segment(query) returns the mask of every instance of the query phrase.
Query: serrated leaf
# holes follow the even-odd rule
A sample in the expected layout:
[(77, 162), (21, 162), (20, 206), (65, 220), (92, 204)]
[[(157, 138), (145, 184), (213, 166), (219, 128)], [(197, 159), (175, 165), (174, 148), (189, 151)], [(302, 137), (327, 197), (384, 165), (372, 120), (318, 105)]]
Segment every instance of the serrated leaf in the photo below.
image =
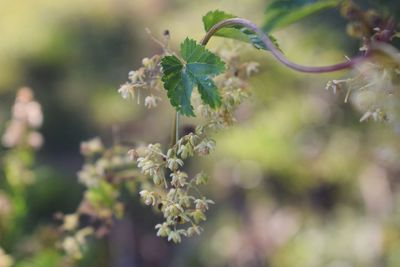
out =
[[(232, 27), (227, 27), (220, 30), (214, 35), (217, 36), (234, 39), (253, 44), (257, 49), (261, 49), (268, 50), (267, 48), (258, 36), (252, 31), (244, 27), (240, 26), (230, 26)], [(204, 17), (203, 15), (203, 23), (205, 31), (209, 31), (214, 25), (224, 20), (232, 18), (236, 18), (237, 16), (218, 10), (208, 12)], [(270, 39), (274, 41), (275, 45), (278, 47), (275, 37), (270, 36)]]
[(181, 45), (180, 53), (184, 61), (179, 60), (175, 55), (162, 57), (161, 63), (163, 74), (162, 80), (171, 104), (177, 111), (186, 116), (195, 116), (191, 102), (191, 97), (194, 86), (197, 86), (203, 102), (213, 108), (220, 106), (221, 100), (218, 90), (212, 78), (225, 70), (225, 65), (220, 58), (193, 40), (187, 38)]
[(263, 27), (264, 32), (268, 32), (287, 26), (296, 22), (304, 18), (321, 11), (327, 9), (336, 7), (340, 4), (341, 0), (274, 0), (266, 7), (265, 17)]

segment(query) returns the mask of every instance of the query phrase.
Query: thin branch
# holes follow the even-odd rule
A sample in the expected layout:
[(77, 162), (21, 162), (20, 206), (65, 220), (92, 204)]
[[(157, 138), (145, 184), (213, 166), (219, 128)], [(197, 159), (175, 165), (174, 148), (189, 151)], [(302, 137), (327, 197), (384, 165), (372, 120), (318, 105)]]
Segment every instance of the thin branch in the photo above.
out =
[(333, 65), (325, 66), (304, 66), (293, 62), (286, 58), (284, 54), (277, 48), (268, 36), (253, 23), (251, 21), (241, 18), (233, 18), (224, 20), (214, 25), (206, 34), (200, 43), (205, 46), (213, 35), (223, 28), (228, 27), (237, 26), (241, 26), (247, 28), (256, 33), (264, 44), (277, 60), (288, 67), (292, 69), (300, 72), (311, 73), (322, 73), (338, 71), (345, 69), (350, 68), (359, 63), (367, 59), (370, 55), (369, 51), (363, 55), (356, 57), (345, 62)]
[(174, 114), (172, 126), (171, 133), (171, 142), (170, 147), (176, 146), (175, 145), (179, 139), (179, 112), (175, 112)]

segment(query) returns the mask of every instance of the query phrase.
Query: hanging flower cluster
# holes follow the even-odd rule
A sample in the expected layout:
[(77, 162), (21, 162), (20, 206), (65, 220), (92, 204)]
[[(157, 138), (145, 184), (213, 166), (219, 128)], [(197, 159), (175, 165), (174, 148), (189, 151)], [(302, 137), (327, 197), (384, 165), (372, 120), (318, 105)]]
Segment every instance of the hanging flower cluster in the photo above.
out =
[(74, 258), (82, 258), (82, 252), (86, 249), (86, 244), (89, 237), (94, 236), (99, 238), (107, 234), (115, 219), (124, 217), (124, 204), (119, 200), (121, 189), (124, 187), (130, 190), (134, 190), (138, 172), (127, 152), (129, 150), (121, 146), (115, 146), (110, 149), (106, 149), (99, 138), (95, 138), (81, 144), (81, 152), (85, 159), (85, 163), (82, 168), (78, 173), (78, 179), (86, 188), (83, 199), (80, 204), (76, 212), (71, 214), (58, 214), (57, 216), (62, 222), (61, 229), (65, 233), (65, 237), (61, 244), (66, 254)]
[(213, 151), (216, 143), (192, 132), (179, 139), (176, 145), (169, 149), (166, 154), (163, 154), (160, 144), (151, 144), (144, 148), (138, 149), (133, 151), (138, 166), (143, 174), (147, 177), (151, 179), (152, 183), (143, 184), (142, 189), (139, 193), (143, 201), (146, 205), (156, 207), (163, 215), (164, 221), (156, 225), (157, 235), (162, 237), (166, 237), (176, 243), (181, 242), (181, 236), (192, 236), (199, 233), (203, 230), (199, 225), (200, 222), (206, 220), (205, 212), (209, 209), (209, 205), (215, 203), (202, 195), (198, 187), (207, 183), (208, 177), (203, 173), (199, 173), (191, 177), (183, 169), (185, 160), (196, 155), (206, 155)]
[[(206, 198), (200, 191), (198, 187), (207, 183), (208, 177), (203, 171), (190, 176), (184, 169), (185, 161), (192, 157), (199, 156), (206, 156), (215, 150), (215, 141), (208, 136), (213, 131), (223, 129), (232, 125), (235, 121), (235, 112), (237, 108), (244, 100), (250, 96), (248, 78), (258, 71), (258, 64), (254, 62), (242, 63), (236, 50), (230, 51), (222, 48), (219, 52), (227, 67), (227, 71), (214, 79), (222, 99), (220, 107), (214, 109), (207, 105), (203, 104), (199, 94), (194, 93), (192, 97), (196, 114), (203, 118), (204, 122), (193, 131), (183, 136), (171, 147), (167, 151), (163, 151), (161, 144), (151, 144), (131, 150), (129, 154), (136, 163), (141, 172), (149, 180), (141, 185), (142, 189), (139, 193), (145, 205), (152, 206), (162, 213), (164, 220), (155, 226), (158, 236), (165, 237), (170, 241), (177, 243), (181, 242), (182, 236), (191, 236), (200, 234), (202, 230), (200, 223), (206, 219), (206, 212), (214, 202)], [(150, 89), (158, 90), (159, 83), (153, 80), (153, 85)], [(161, 80), (161, 69), (158, 76)]]

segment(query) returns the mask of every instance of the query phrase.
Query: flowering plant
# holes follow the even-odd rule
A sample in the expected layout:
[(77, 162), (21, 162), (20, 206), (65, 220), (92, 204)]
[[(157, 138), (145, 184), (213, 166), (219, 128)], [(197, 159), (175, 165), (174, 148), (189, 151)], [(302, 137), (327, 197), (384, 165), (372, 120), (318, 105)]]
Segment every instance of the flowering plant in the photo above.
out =
[[(143, 67), (129, 73), (127, 81), (117, 90), (124, 99), (136, 99), (139, 104), (144, 97), (144, 105), (150, 109), (156, 108), (162, 100), (162, 91), (166, 89), (168, 99), (175, 112), (170, 147), (164, 148), (158, 143), (130, 148), (106, 150), (98, 139), (82, 144), (82, 154), (96, 160), (85, 165), (79, 175), (80, 181), (88, 188), (78, 213), (64, 216), (64, 229), (68, 232), (74, 232), (75, 238), (67, 237), (64, 242), (64, 247), (78, 258), (81, 254), (78, 249), (84, 242), (84, 236), (97, 232), (92, 228), (79, 228), (78, 217), (88, 211), (81, 206), (90, 206), (90, 215), (104, 221), (106, 225), (111, 225), (112, 215), (121, 216), (123, 204), (115, 201), (120, 183), (137, 183), (132, 188), (139, 188), (139, 194), (145, 205), (153, 207), (163, 215), (163, 221), (155, 226), (158, 235), (176, 243), (180, 243), (183, 235), (188, 237), (200, 234), (202, 230), (200, 223), (206, 219), (206, 212), (214, 202), (206, 197), (200, 192), (199, 187), (207, 183), (208, 177), (203, 171), (192, 175), (184, 171), (185, 163), (189, 158), (208, 155), (214, 150), (216, 144), (212, 137), (212, 133), (231, 126), (235, 121), (235, 109), (251, 95), (248, 80), (258, 69), (258, 62), (242, 62), (238, 53), (223, 49), (213, 52), (205, 48), (212, 35), (251, 43), (256, 49), (269, 51), (280, 63), (296, 71), (308, 73), (322, 73), (350, 69), (357, 73), (354, 77), (329, 81), (326, 87), (335, 93), (343, 89), (347, 89), (346, 102), (351, 98), (364, 113), (361, 122), (370, 118), (377, 120), (388, 120), (396, 107), (389, 104), (395, 81), (399, 74), (399, 54), (395, 48), (388, 43), (399, 36), (392, 18), (383, 16), (372, 9), (365, 11), (350, 1), (318, 1), (314, 3), (301, 3), (295, 4), (290, 1), (275, 1), (269, 6), (263, 30), (250, 21), (218, 10), (207, 13), (203, 18), (206, 34), (200, 43), (187, 37), (181, 44), (179, 54), (172, 51), (169, 46), (170, 33), (166, 30), (162, 42), (152, 37), (162, 48), (162, 53), (142, 60)], [(313, 13), (332, 7), (339, 7), (343, 16), (349, 20), (347, 30), (350, 36), (361, 39), (360, 55), (341, 63), (329, 66), (314, 67), (299, 65), (286, 58), (274, 37), (265, 33), (288, 25)], [(180, 116), (201, 117), (201, 124), (180, 136)], [(131, 173), (126, 175), (129, 168)]]

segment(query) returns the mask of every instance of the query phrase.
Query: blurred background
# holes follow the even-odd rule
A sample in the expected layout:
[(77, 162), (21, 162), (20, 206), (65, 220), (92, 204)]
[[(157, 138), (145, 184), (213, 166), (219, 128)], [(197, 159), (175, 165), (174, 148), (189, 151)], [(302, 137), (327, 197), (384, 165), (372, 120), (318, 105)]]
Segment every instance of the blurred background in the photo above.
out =
[[(107, 237), (89, 242), (90, 248), (81, 261), (67, 262), (57, 244), (59, 222), (54, 217), (57, 212), (70, 213), (75, 211), (82, 197), (83, 187), (78, 183), (76, 174), (84, 163), (79, 151), (80, 142), (98, 135), (108, 147), (117, 139), (130, 143), (153, 142), (168, 143), (173, 111), (166, 103), (157, 109), (149, 111), (142, 105), (122, 99), (116, 89), (127, 80), (128, 72), (139, 67), (143, 58), (162, 51), (146, 32), (146, 27), (159, 39), (167, 28), (171, 35), (171, 46), (176, 49), (186, 35), (199, 40), (204, 33), (201, 18), (208, 10), (221, 9), (261, 24), (267, 0), (201, 0), (196, 2), (179, 0), (74, 0), (64, 1), (42, 0), (29, 1), (0, 0), (0, 132), (5, 132), (17, 90), (25, 85), (33, 88), (36, 100), (42, 105), (43, 123), (40, 130), (45, 144), (36, 154), (18, 151), (13, 155), (29, 167), (29, 173), (20, 173), (5, 148), (1, 148), (2, 165), (0, 175), (0, 267), (18, 267), (83, 266), (87, 267), (184, 266), (357, 267), (400, 267), (400, 163), (400, 125), (368, 122), (360, 123), (360, 113), (349, 104), (343, 104), (345, 92), (335, 94), (324, 89), (328, 80), (344, 78), (347, 72), (322, 75), (298, 74), (280, 65), (266, 52), (254, 50), (250, 46), (216, 38), (210, 42), (211, 49), (227, 46), (237, 48), (244, 60), (255, 60), (260, 63), (260, 72), (251, 80), (252, 96), (237, 112), (238, 123), (232, 128), (215, 135), (217, 149), (211, 158), (190, 162), (190, 168), (203, 169), (211, 174), (210, 184), (205, 188), (207, 196), (216, 202), (209, 213), (202, 235), (175, 245), (155, 236), (154, 226), (160, 219), (152, 211), (141, 204), (138, 197), (130, 198), (129, 210), (125, 218), (117, 222)], [(323, 12), (275, 33), (282, 49), (288, 57), (297, 62), (310, 65), (323, 65), (342, 61), (345, 55), (355, 55), (359, 44), (345, 34), (346, 23), (334, 9)], [(4, 176), (11, 173), (18, 182), (21, 174), (35, 179), (10, 193), (5, 185)], [(186, 120), (183, 126), (192, 125), (194, 121)], [(392, 3), (393, 8), (399, 8), (400, 4)]]

